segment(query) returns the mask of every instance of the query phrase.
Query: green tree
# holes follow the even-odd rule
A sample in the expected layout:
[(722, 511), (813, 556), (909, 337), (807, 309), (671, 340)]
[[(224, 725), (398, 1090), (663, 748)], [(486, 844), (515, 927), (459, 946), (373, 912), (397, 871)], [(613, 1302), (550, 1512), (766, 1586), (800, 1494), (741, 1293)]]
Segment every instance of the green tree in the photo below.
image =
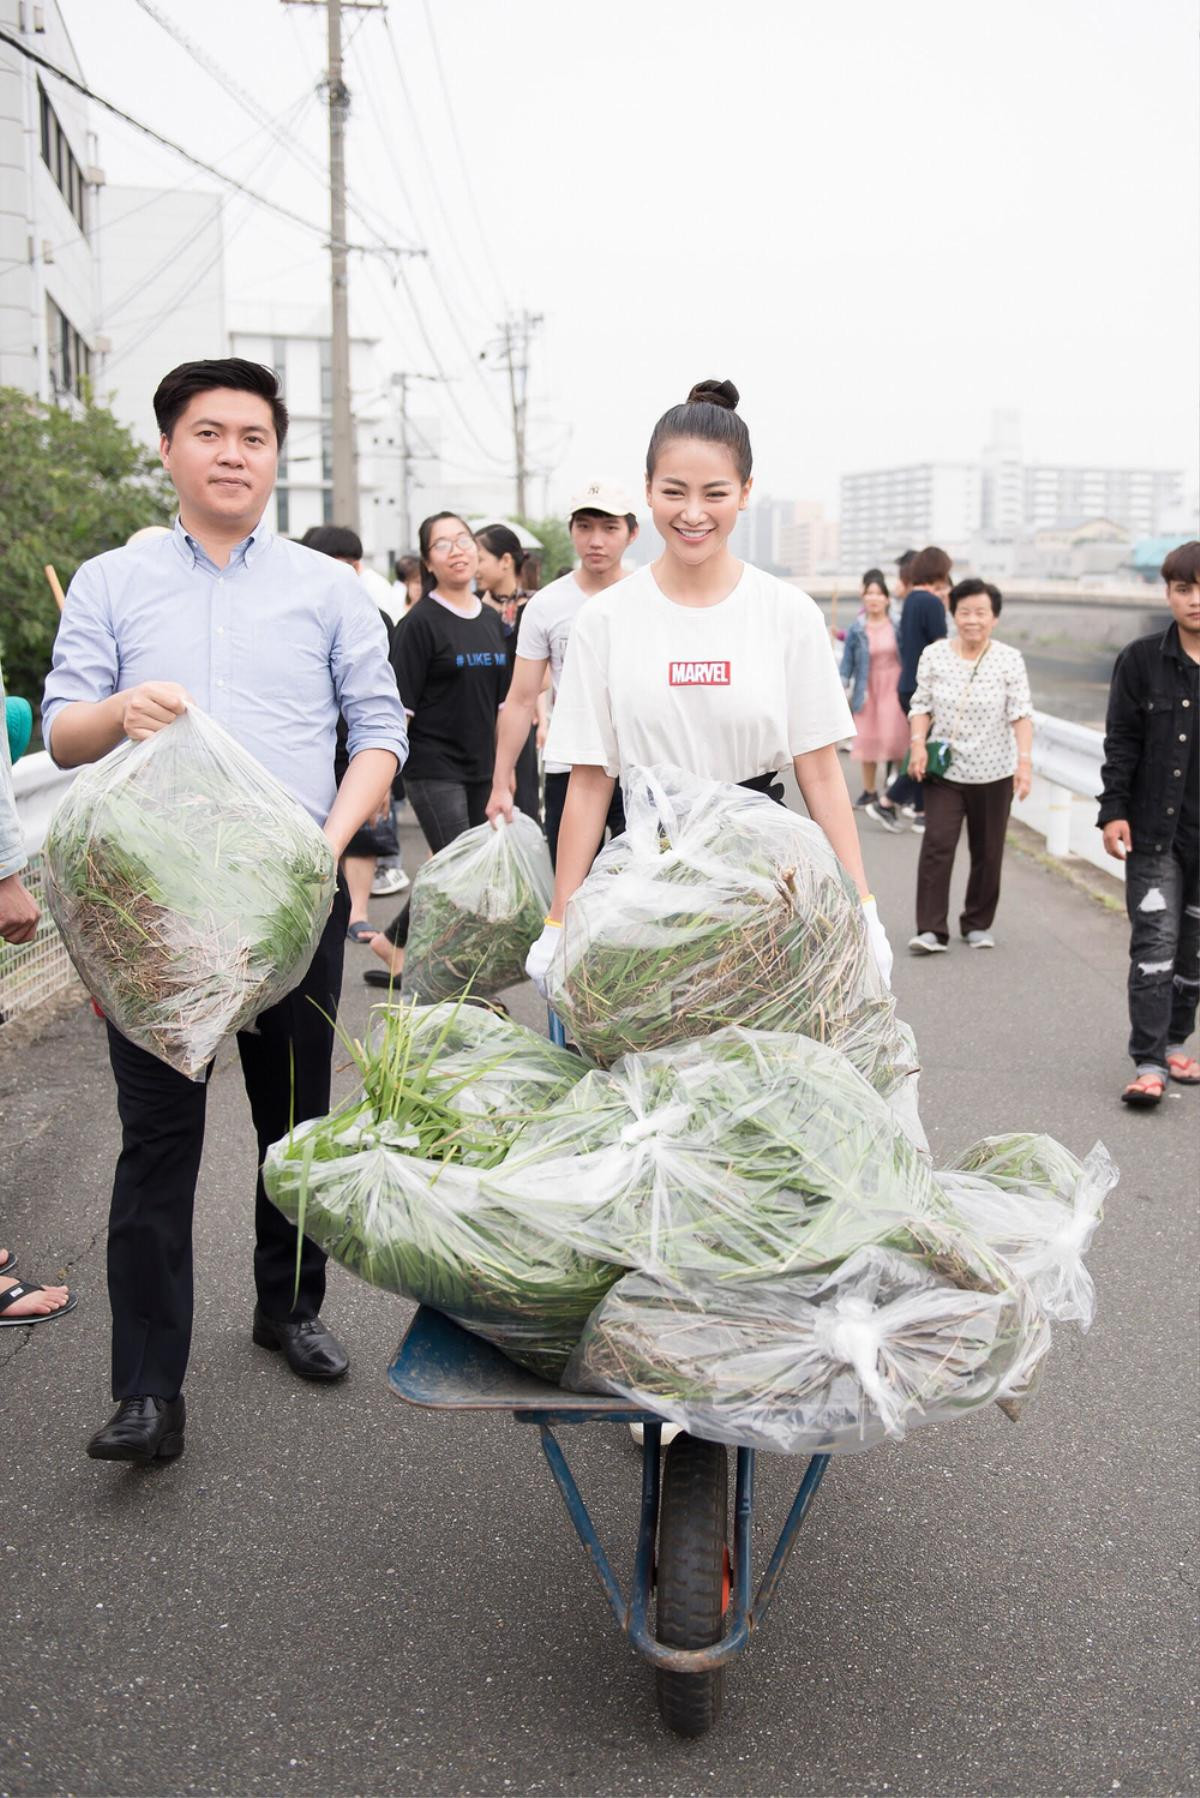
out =
[(88, 402), (78, 411), (37, 402), (17, 388), (0, 388), (0, 438), (5, 446), (0, 461), (0, 655), (7, 690), (37, 703), (49, 665), (59, 614), (43, 569), (51, 563), (65, 588), (82, 561), (122, 544), (140, 526), (170, 522), (174, 497), (156, 458), (139, 444), (109, 410)]
[(542, 585), (547, 584), (573, 568), (577, 559), (567, 524), (559, 518), (551, 517), (540, 520), (523, 518), (517, 521), (536, 536), (542, 544)]

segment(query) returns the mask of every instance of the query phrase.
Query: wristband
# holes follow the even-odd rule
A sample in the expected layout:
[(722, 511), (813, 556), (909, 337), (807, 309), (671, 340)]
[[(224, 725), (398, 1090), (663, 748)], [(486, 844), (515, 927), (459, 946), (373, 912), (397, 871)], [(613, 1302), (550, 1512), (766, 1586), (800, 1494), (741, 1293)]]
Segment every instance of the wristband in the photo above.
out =
[(1028, 755), (1018, 755), (1018, 763), (1031, 764), (1032, 758)]
[(562, 928), (562, 921), (548, 915), (543, 919), (544, 926), (552, 926), (558, 928)]

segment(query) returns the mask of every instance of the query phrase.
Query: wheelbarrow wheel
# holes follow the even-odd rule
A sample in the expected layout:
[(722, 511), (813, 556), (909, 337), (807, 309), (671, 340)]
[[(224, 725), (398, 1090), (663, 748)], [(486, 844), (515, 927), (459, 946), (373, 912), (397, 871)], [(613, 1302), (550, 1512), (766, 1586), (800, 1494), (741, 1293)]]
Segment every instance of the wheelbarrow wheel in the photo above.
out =
[[(725, 1447), (683, 1434), (666, 1449), (658, 1534), (656, 1636), (662, 1644), (685, 1649), (705, 1648), (721, 1638), (727, 1593), (727, 1459)], [(664, 1721), (676, 1733), (694, 1737), (704, 1734), (719, 1718), (723, 1693), (723, 1669), (689, 1674), (661, 1668), (656, 1670), (658, 1704)]]

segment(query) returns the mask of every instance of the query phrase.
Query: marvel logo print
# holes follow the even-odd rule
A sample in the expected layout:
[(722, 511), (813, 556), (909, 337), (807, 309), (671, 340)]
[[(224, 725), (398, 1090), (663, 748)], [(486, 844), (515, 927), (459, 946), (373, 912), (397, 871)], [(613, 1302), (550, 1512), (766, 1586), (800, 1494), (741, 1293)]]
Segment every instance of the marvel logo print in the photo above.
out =
[(731, 684), (731, 664), (729, 660), (673, 661), (669, 663), (669, 684), (674, 687), (683, 686), (727, 686)]

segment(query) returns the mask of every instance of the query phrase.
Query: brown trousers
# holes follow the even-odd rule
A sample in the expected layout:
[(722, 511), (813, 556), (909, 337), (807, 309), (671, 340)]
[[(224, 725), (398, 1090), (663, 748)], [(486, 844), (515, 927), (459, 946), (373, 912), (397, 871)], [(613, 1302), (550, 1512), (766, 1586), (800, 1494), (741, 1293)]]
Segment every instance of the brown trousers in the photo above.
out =
[(995, 781), (969, 784), (945, 780), (925, 781), (925, 829), (918, 867), (916, 909), (917, 933), (932, 932), (943, 944), (949, 941), (948, 915), (951, 875), (964, 817), (966, 822), (971, 869), (960, 922), (961, 933), (989, 929), (994, 919), (1000, 894), (1002, 858), (1013, 793), (1012, 777)]

